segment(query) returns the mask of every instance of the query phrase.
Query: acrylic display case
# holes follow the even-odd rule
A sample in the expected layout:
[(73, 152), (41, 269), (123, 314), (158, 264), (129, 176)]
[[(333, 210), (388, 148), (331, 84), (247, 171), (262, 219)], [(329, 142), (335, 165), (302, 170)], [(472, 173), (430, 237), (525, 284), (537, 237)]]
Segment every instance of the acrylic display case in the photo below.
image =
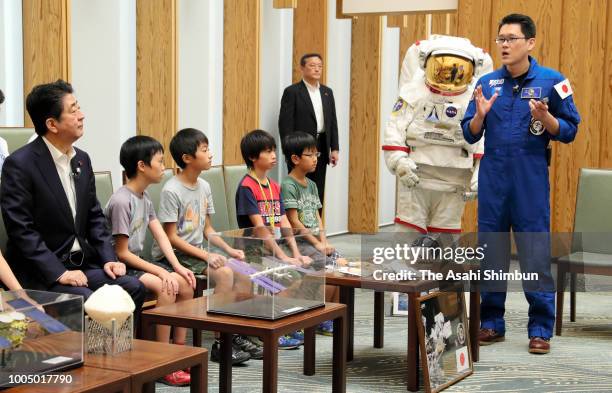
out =
[[(231, 289), (216, 287), (214, 280), (208, 274), (208, 288), (212, 290), (208, 297), (207, 312), (218, 313), (273, 320), (321, 306), (325, 304), (325, 266), (328, 259), (312, 245), (314, 237), (319, 235), (310, 231), (264, 227), (224, 231), (209, 236), (209, 252), (219, 254), (226, 258), (225, 265), (233, 271), (233, 285)], [(227, 253), (228, 247), (245, 252), (244, 259), (235, 258)], [(294, 258), (300, 254), (303, 258)]]
[(0, 292), (0, 387), (12, 385), (19, 382), (14, 376), (26, 374), (39, 375), (81, 366), (83, 362), (83, 301), (81, 296), (30, 290)]

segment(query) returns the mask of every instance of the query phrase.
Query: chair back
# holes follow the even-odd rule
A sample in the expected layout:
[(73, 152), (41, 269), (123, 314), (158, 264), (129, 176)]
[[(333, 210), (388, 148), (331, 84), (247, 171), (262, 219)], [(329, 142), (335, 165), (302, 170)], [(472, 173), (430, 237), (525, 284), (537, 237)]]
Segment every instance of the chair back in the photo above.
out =
[(110, 171), (100, 171), (98, 172), (94, 172), (96, 190), (96, 194), (101, 207), (104, 209), (113, 193), (112, 176)]
[(9, 154), (11, 154), (16, 150), (21, 147), (27, 144), (30, 137), (32, 137), (35, 133), (34, 128), (12, 127), (0, 127), (0, 135), (7, 143)]
[(213, 202), (215, 213), (211, 217), (211, 224), (216, 231), (225, 231), (230, 229), (230, 225), (228, 213), (227, 199), (225, 191), (225, 186), (223, 170), (223, 166), (215, 166), (201, 173), (200, 177), (209, 183), (212, 192)]
[(572, 244), (572, 251), (579, 251), (606, 254), (612, 254), (612, 170), (583, 168), (580, 173), (577, 194), (574, 224), (574, 232)]
[[(159, 207), (161, 194), (163, 187), (168, 180), (173, 177), (176, 172), (174, 168), (169, 168), (164, 171), (163, 177), (160, 183), (156, 184), (150, 184), (146, 191), (152, 202), (156, 213), (159, 211)], [(141, 257), (147, 261), (151, 261), (151, 250), (154, 240), (149, 230), (147, 230), (145, 238)]]
[(236, 193), (240, 181), (247, 172), (247, 168), (246, 165), (237, 165), (233, 166), (224, 166), (225, 188), (226, 192), (228, 217), (229, 217), (230, 229), (238, 229), (235, 200)]

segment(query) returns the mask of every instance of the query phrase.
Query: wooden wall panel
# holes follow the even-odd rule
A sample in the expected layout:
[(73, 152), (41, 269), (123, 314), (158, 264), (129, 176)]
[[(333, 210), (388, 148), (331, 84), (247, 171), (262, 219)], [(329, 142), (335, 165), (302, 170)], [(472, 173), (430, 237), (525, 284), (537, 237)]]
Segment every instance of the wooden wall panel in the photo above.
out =
[[(300, 57), (306, 53), (318, 53), (322, 55), (325, 65), (327, 58), (327, 0), (307, 0), (298, 2), (298, 7), (294, 10), (293, 29), (293, 82), (301, 81), (300, 63)], [(321, 77), (321, 83), (325, 84), (326, 76), (326, 71), (324, 66)]]
[[(468, 38), (474, 45), (482, 48), (489, 52), (491, 45), (486, 43), (494, 38), (488, 36), (490, 31), (485, 27), (489, 24), (491, 16), (491, 10), (490, 1), (484, 0), (459, 0), (459, 5), (458, 10), (453, 19), (455, 23), (454, 27), (456, 36)], [(470, 201), (465, 204), (462, 220), (462, 231), (466, 233), (478, 232), (478, 201)], [(464, 18), (471, 18), (473, 23), (470, 23)], [(475, 19), (479, 22), (474, 23)]]
[(387, 18), (387, 27), (403, 27), (404, 15), (388, 15)]
[(276, 8), (280, 9), (285, 8), (296, 8), (297, 6), (297, 0), (274, 0), (273, 3), (273, 7)]
[(555, 185), (556, 189), (553, 206), (553, 231), (564, 232), (573, 230), (573, 221), (577, 183), (580, 167), (599, 167), (599, 149), (609, 149), (609, 146), (602, 146), (601, 130), (602, 108), (603, 101), (602, 90), (604, 83), (604, 51), (610, 36), (606, 36), (606, 18), (608, 5), (606, 0), (585, 0), (580, 2), (564, 1), (561, 37), (560, 70), (570, 81), (574, 92), (574, 98), (582, 119), (576, 139), (571, 145), (555, 145)]
[(401, 70), (401, 66), (407, 49), (418, 40), (427, 39), (426, 14), (415, 14), (403, 16), (404, 22), (404, 26), (400, 28), (400, 47), (399, 49), (400, 53), (399, 60), (400, 58), (399, 70)]
[[(605, 168), (612, 168), (612, 127), (609, 126), (612, 124), (612, 39), (606, 39), (605, 62), (605, 71), (603, 87), (602, 113), (599, 130), (601, 130), (600, 149), (600, 167)], [(607, 28), (606, 27), (605, 37), (612, 37), (612, 6), (608, 5)]]
[(260, 24), (260, 0), (224, 0), (224, 27), (223, 94), (223, 165), (229, 165), (242, 164), (243, 160), (240, 151), (240, 139), (249, 131), (259, 126), (259, 46)]
[(459, 4), (456, 19), (457, 26), (456, 31), (457, 36), (469, 38), (474, 45), (490, 51), (494, 42), (494, 37), (490, 31), (490, 25), (492, 5), (491, 0), (459, 0)]
[(177, 117), (177, 7), (176, 0), (137, 0), (136, 4), (137, 82), (136, 88), (137, 100), (137, 134), (151, 136), (160, 141), (165, 147), (165, 164), (170, 167), (175, 166), (168, 149), (172, 137), (177, 131), (178, 124)]
[[(70, 0), (23, 0), (22, 7), (23, 51), (23, 77), (24, 99), (35, 85), (51, 82), (61, 78), (67, 81), (71, 80), (70, 67), (70, 17), (69, 13), (70, 7)], [(24, 127), (33, 127), (29, 115), (24, 110)]]
[(456, 13), (436, 13), (432, 14), (432, 18), (431, 33), (434, 34), (452, 35), (456, 35), (457, 28), (456, 23)]
[(374, 16), (362, 16), (352, 21), (351, 56), (350, 117), (350, 133), (349, 204), (348, 208), (349, 216), (349, 231), (359, 233), (375, 233), (378, 229), (379, 152), (380, 140), (380, 93), (382, 17)]
[(447, 14), (447, 18), (448, 32), (449, 35), (457, 36), (457, 22), (458, 24), (457, 16), (457, 12), (453, 12), (455, 13), (451, 13)]
[[(476, 46), (480, 47), (489, 52), (492, 48), (494, 38), (491, 34), (490, 29), (492, 6), (490, 0), (459, 0), (458, 10), (453, 19), (455, 23), (455, 35), (467, 38)], [(478, 216), (477, 201), (466, 202), (462, 219), (462, 228), (463, 232), (475, 232), (478, 230), (477, 219)]]

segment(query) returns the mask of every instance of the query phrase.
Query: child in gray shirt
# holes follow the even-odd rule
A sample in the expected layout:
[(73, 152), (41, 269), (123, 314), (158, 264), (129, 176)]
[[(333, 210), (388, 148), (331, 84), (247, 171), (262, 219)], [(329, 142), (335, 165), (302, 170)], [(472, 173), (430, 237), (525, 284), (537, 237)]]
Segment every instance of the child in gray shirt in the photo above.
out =
[[(113, 238), (113, 243), (118, 259), (129, 267), (128, 274), (135, 276), (157, 297), (157, 305), (162, 306), (193, 298), (195, 286), (195, 278), (193, 273), (181, 265), (173, 252), (172, 247), (160, 223), (156, 217), (152, 203), (145, 191), (148, 185), (161, 182), (164, 170), (163, 157), (163, 148), (159, 142), (149, 136), (137, 136), (129, 139), (121, 146), (120, 160), (128, 179), (126, 185), (117, 190), (110, 199), (105, 210)], [(147, 229), (151, 231), (165, 259), (155, 262), (144, 261), (139, 255), (142, 251)], [(183, 386), (190, 384), (190, 374), (183, 371), (176, 371), (162, 378), (161, 382), (174, 386)], [(170, 325), (157, 325), (157, 340), (161, 342), (170, 342)], [(185, 344), (186, 328), (175, 328), (174, 333), (174, 344)]]

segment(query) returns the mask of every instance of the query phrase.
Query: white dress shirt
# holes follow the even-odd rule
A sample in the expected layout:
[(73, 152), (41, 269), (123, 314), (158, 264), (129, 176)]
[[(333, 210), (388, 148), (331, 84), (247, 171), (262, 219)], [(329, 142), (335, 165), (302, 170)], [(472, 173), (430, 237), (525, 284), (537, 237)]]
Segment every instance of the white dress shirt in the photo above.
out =
[(304, 82), (308, 90), (311, 99), (315, 114), (317, 125), (317, 133), (322, 133), (324, 130), (324, 117), (322, 104), (322, 100), (320, 90), (320, 85), (318, 81), (316, 86), (310, 84), (304, 80)]
[(6, 158), (8, 157), (9, 153), (8, 146), (6, 140), (1, 137), (0, 138), (0, 172)]
[[(74, 180), (70, 163), (71, 159), (76, 155), (76, 152), (72, 146), (67, 154), (65, 154), (60, 151), (43, 136), (42, 138), (49, 150), (51, 154), (63, 188), (66, 194), (74, 220), (76, 219), (76, 196)], [(82, 250), (77, 238), (75, 236), (75, 240), (71, 249), (71, 252)]]

